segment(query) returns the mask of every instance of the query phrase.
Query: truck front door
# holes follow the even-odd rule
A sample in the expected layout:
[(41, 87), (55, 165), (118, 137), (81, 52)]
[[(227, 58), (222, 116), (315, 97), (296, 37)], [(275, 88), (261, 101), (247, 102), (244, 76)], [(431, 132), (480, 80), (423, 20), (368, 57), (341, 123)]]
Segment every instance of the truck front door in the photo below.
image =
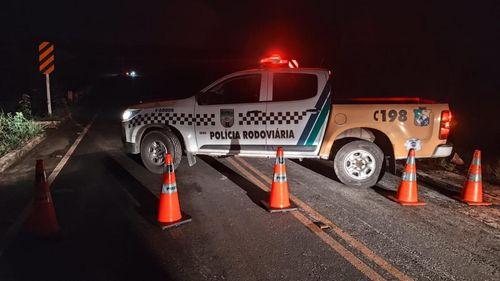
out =
[[(205, 154), (239, 154), (243, 152), (253, 154), (266, 154), (266, 126), (262, 119), (266, 111), (267, 85), (267, 75), (257, 72), (241, 74), (223, 80), (199, 95), (196, 100), (195, 109), (196, 118), (200, 118), (200, 122), (196, 122), (195, 129), (198, 148), (199, 152)], [(207, 117), (210, 122), (203, 122)]]

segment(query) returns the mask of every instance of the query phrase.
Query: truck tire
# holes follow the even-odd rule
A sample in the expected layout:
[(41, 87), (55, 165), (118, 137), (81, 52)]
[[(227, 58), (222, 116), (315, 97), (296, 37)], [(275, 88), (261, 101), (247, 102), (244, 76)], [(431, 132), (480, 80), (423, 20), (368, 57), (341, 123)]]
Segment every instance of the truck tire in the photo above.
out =
[(173, 132), (166, 130), (156, 130), (148, 133), (144, 136), (141, 142), (140, 152), (142, 161), (145, 167), (150, 171), (156, 174), (162, 174), (164, 171), (164, 166), (165, 156), (167, 152), (171, 154), (174, 165), (174, 169), (178, 167), (182, 158), (182, 146), (177, 136)]
[(381, 149), (375, 144), (371, 142), (363, 140), (357, 140), (345, 144), (336, 152), (334, 159), (334, 166), (335, 174), (342, 183), (349, 186), (361, 188), (366, 188), (374, 186), (379, 181), (384, 159), (384, 155)]

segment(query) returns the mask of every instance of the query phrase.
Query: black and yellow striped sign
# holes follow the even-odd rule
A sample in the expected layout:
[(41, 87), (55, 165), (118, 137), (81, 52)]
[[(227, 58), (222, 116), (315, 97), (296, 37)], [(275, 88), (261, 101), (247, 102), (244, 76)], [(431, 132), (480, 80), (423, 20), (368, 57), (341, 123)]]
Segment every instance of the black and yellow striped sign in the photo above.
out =
[(53, 72), (55, 68), (54, 63), (54, 46), (52, 43), (44, 41), (40, 43), (38, 47), (39, 55), (39, 71), (44, 74), (49, 74)]

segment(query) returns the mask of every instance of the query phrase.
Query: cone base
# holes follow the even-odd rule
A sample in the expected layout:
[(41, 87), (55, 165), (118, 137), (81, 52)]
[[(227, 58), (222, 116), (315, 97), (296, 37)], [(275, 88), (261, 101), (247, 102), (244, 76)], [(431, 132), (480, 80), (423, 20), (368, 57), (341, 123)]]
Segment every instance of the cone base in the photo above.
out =
[(58, 229), (57, 231), (49, 233), (40, 233), (36, 231), (30, 230), (32, 229), (28, 229), (23, 231), (24, 232), (28, 235), (35, 238), (50, 241), (61, 241), (64, 237), (65, 235), (61, 229)]
[(59, 240), (61, 236), (61, 229), (59, 225), (54, 211), (48, 214), (42, 211), (43, 212), (36, 213), (37, 210), (33, 210), (33, 213), (29, 216), (24, 224), (24, 228), (26, 232), (33, 236), (49, 240), (53, 239), (55, 240)]
[(454, 200), (455, 199), (470, 206), (490, 206), (493, 204), (490, 202), (475, 202), (467, 201), (458, 196), (454, 196)]
[(423, 206), (427, 204), (424, 202), (419, 201), (415, 202), (408, 202), (402, 201), (398, 199), (394, 196), (391, 195), (387, 197), (389, 198), (389, 199), (404, 206)]
[(183, 212), (181, 212), (182, 216), (180, 220), (168, 223), (160, 222), (158, 222), (159, 225), (162, 230), (179, 226), (186, 223), (191, 222), (192, 220), (191, 216)]
[(285, 212), (289, 212), (297, 210), (297, 206), (294, 203), (290, 202), (290, 206), (282, 208), (274, 208), (270, 207), (269, 202), (264, 200), (262, 200), (261, 203), (268, 212), (272, 213)]

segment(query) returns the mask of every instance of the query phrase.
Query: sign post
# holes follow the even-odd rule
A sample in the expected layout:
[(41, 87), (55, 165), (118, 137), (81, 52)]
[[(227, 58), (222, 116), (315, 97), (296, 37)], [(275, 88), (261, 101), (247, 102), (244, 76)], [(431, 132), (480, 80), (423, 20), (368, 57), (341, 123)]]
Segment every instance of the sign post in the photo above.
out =
[(52, 114), (51, 98), (50, 89), (50, 74), (55, 70), (54, 61), (54, 44), (45, 41), (40, 43), (38, 47), (39, 57), (39, 71), (44, 74), (45, 74), (46, 84), (47, 105), (48, 115), (51, 116)]
[(49, 74), (45, 74), (46, 84), (46, 89), (47, 101), (48, 115), (51, 116), (52, 114), (51, 100), (50, 87), (50, 78)]

